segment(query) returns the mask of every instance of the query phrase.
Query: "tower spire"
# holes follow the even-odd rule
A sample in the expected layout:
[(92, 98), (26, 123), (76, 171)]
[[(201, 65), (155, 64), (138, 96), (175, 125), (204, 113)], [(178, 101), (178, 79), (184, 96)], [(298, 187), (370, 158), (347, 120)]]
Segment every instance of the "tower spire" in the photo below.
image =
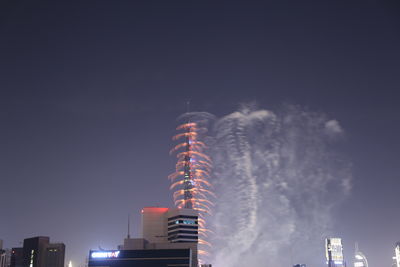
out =
[[(192, 128), (190, 122), (190, 118), (188, 115), (187, 127), (186, 138), (185, 143), (186, 141), (186, 154), (184, 160), (185, 164), (184, 169), (184, 208), (193, 209), (193, 204), (192, 202), (193, 196), (192, 192), (193, 188), (193, 180), (191, 168), (191, 136)], [(186, 104), (187, 106), (187, 113), (191, 112), (190, 111), (190, 100), (188, 100)]]
[(190, 112), (190, 101), (186, 101), (186, 113), (180, 117), (186, 121), (175, 129), (179, 132), (171, 138), (179, 142), (175, 147), (170, 150), (170, 154), (176, 154), (177, 160), (175, 167), (175, 172), (168, 176), (172, 184), (169, 189), (176, 191), (173, 194), (175, 204), (178, 208), (182, 208), (195, 210), (198, 214), (199, 244), (203, 246), (199, 251), (199, 255), (207, 255), (207, 249), (210, 245), (204, 238), (209, 230), (206, 229), (206, 215), (211, 213), (211, 206), (214, 204), (207, 198), (216, 196), (209, 188), (213, 185), (209, 182), (212, 165), (211, 158), (204, 153), (207, 147), (205, 143), (201, 141), (203, 134), (206, 130), (207, 120), (202, 120), (197, 113)]
[[(189, 113), (190, 111), (190, 100), (187, 100), (186, 105), (186, 112)], [(188, 123), (190, 120), (191, 119), (188, 119)]]
[(128, 225), (127, 232), (127, 239), (130, 239), (130, 214), (128, 214), (128, 223), (127, 227)]

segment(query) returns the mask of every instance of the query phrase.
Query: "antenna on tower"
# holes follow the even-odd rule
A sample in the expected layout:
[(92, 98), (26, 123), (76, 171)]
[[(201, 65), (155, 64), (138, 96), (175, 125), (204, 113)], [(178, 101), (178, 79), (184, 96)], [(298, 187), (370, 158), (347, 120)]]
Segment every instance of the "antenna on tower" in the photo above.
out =
[(128, 213), (128, 228), (127, 235), (127, 239), (130, 239), (130, 216)]
[(186, 105), (187, 110), (186, 111), (188, 114), (190, 111), (190, 100), (187, 100)]

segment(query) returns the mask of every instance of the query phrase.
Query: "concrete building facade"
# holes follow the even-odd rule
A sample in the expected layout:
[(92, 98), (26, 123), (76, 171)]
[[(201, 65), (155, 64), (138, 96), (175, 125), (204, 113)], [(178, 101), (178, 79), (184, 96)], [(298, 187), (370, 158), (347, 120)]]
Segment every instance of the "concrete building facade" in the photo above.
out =
[(157, 207), (146, 207), (142, 209), (142, 222), (141, 237), (151, 243), (167, 243), (165, 242), (173, 243), (178, 242), (189, 243), (191, 242), (198, 243), (198, 214), (194, 209), (175, 208), (173, 209)]

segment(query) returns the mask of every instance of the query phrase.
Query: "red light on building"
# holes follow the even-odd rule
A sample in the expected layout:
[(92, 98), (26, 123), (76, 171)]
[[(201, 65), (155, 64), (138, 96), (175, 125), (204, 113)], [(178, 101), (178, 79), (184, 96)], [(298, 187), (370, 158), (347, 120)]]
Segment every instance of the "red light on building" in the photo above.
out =
[(169, 210), (168, 208), (160, 207), (146, 207), (142, 209), (142, 213), (146, 212), (157, 213), (165, 213)]

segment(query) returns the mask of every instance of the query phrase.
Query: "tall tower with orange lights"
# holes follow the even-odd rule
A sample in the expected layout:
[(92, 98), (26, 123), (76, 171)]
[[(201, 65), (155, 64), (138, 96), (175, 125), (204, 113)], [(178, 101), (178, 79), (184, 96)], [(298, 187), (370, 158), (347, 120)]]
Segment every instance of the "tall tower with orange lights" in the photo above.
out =
[(185, 145), (186, 147), (183, 162), (184, 160), (184, 173), (183, 177), (184, 185), (184, 208), (191, 209), (193, 209), (193, 175), (192, 177), (190, 162), (191, 164), (191, 154), (190, 152), (192, 151), (191, 144), (191, 137), (190, 139), (191, 133), (191, 127), (189, 122), (187, 125), (187, 133), (188, 133), (185, 137)]
[(199, 256), (203, 255), (207, 255), (207, 247), (211, 245), (205, 240), (209, 231), (206, 227), (205, 217), (211, 214), (211, 207), (213, 204), (210, 200), (214, 195), (211, 189), (212, 186), (209, 180), (212, 163), (210, 158), (205, 154), (206, 144), (200, 140), (200, 136), (205, 130), (196, 122), (188, 120), (186, 123), (182, 124), (177, 127), (178, 133), (172, 139), (179, 142), (169, 153), (176, 154), (177, 160), (175, 172), (168, 177), (172, 182), (170, 189), (174, 191), (173, 196), (175, 204), (177, 208), (192, 209), (197, 211), (199, 216), (198, 221), (198, 227), (199, 237), (198, 242), (201, 247), (199, 249)]

